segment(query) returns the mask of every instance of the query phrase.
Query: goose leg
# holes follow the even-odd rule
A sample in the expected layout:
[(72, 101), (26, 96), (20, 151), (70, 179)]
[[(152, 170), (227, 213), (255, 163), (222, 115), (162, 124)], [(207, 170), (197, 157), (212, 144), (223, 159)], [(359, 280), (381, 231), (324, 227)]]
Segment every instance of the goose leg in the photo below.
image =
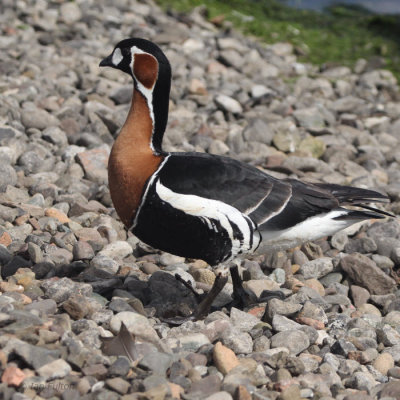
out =
[[(217, 296), (223, 289), (228, 279), (227, 275), (222, 273), (218, 273), (211, 289), (206, 295), (197, 293), (190, 283), (185, 281), (176, 273), (175, 278), (191, 291), (194, 295), (198, 304), (194, 312), (189, 317), (182, 317), (178, 316), (173, 318), (163, 319), (163, 321), (173, 325), (180, 325), (187, 321), (193, 321), (205, 318), (209, 314), (212, 304)], [(233, 301), (227, 306), (229, 307), (236, 306), (234, 307), (242, 308), (262, 302), (266, 302), (273, 298), (278, 298), (284, 301), (284, 294), (280, 291), (263, 291), (259, 299), (247, 291), (246, 291), (242, 284), (242, 280), (239, 274), (238, 265), (239, 264), (235, 263), (229, 269), (232, 278), (233, 288)], [(267, 314), (265, 313), (262, 319), (263, 321)]]
[(226, 275), (219, 273), (216, 278), (212, 287), (210, 291), (205, 295), (197, 293), (189, 282), (187, 282), (181, 278), (177, 273), (174, 277), (179, 281), (192, 292), (195, 296), (196, 300), (198, 304), (195, 310), (190, 316), (184, 317), (179, 316), (171, 318), (161, 318), (162, 321), (168, 323), (172, 325), (178, 326), (188, 321), (193, 321), (201, 319), (208, 315), (210, 311), (213, 302), (217, 296), (223, 289), (228, 279)]

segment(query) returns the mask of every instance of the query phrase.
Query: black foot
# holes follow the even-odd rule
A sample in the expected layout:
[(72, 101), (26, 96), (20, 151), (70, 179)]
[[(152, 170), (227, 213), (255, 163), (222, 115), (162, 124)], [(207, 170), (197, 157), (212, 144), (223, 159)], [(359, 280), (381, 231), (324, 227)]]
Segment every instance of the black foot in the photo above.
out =
[(223, 276), (220, 274), (218, 274), (211, 289), (207, 294), (205, 298), (201, 301), (197, 308), (194, 313), (197, 320), (203, 318), (208, 314), (215, 299), (222, 290), (227, 282), (228, 278), (227, 276)]
[(193, 321), (197, 320), (202, 319), (207, 316), (210, 311), (213, 302), (217, 296), (223, 289), (229, 277), (224, 277), (220, 274), (218, 274), (210, 291), (205, 295), (200, 294), (196, 292), (190, 283), (183, 280), (179, 275), (175, 275), (176, 279), (180, 281), (185, 286), (192, 291), (195, 296), (196, 300), (198, 304), (194, 312), (190, 316), (186, 317), (182, 317), (178, 316), (173, 318), (164, 319), (163, 317), (161, 320), (168, 323), (172, 325), (178, 326), (188, 321)]
[(248, 292), (244, 289), (242, 284), (242, 280), (239, 274), (238, 267), (239, 266), (235, 265), (230, 268), (230, 273), (232, 278), (233, 288), (233, 295), (232, 293), (233, 300), (229, 307), (243, 308), (249, 305), (257, 302), (257, 298), (253, 295)]
[[(225, 285), (229, 277), (218, 274), (210, 291), (206, 294), (200, 294), (195, 291), (190, 282), (187, 282), (181, 278), (177, 273), (174, 277), (191, 291), (194, 295), (198, 304), (194, 312), (190, 315), (186, 317), (179, 316), (171, 318), (161, 318), (162, 321), (172, 325), (178, 326), (188, 321), (194, 321), (205, 318), (209, 314), (212, 304)], [(286, 299), (284, 295), (281, 291), (270, 291), (264, 290), (259, 299), (253, 294), (245, 290), (242, 284), (242, 280), (239, 274), (238, 267), (235, 265), (229, 268), (232, 279), (233, 287), (233, 300), (227, 307), (229, 308), (234, 307), (242, 309), (251, 305), (266, 302), (274, 297), (282, 300)], [(261, 320), (266, 322), (267, 314), (267, 310), (266, 310)]]

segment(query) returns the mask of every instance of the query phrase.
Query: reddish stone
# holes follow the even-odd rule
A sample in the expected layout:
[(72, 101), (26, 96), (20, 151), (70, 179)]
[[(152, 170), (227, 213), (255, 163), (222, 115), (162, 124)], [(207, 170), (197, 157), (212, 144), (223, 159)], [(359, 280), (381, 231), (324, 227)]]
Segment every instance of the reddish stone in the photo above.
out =
[(265, 311), (265, 307), (260, 307), (256, 306), (258, 307), (254, 307), (248, 310), (248, 313), (257, 317), (257, 318), (261, 318), (264, 315)]
[(296, 322), (298, 322), (298, 323), (310, 326), (318, 330), (321, 330), (325, 328), (325, 324), (321, 321), (320, 321), (307, 317), (300, 316), (296, 318)]
[(3, 232), (2, 236), (1, 234), (0, 237), (0, 244), (1, 244), (7, 247), (8, 246), (12, 243), (12, 239), (8, 232)]
[(20, 386), (24, 379), (25, 379), (25, 375), (24, 372), (15, 365), (14, 364), (10, 364), (4, 371), (1, 380), (2, 383), (5, 383), (10, 386), (16, 386), (16, 387)]

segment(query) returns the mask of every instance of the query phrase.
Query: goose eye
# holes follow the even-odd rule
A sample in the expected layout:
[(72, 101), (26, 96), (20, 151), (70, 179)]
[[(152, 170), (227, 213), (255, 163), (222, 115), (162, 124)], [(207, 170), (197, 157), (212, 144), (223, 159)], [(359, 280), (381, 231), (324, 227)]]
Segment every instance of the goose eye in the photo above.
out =
[(122, 48), (122, 55), (125, 57), (130, 55), (131, 53), (130, 49), (125, 47), (126, 48)]

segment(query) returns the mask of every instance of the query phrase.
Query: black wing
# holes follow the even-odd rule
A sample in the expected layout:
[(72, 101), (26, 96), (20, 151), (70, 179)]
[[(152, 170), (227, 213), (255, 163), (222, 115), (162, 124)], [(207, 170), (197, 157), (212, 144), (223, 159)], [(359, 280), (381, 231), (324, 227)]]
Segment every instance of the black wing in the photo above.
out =
[[(297, 224), (310, 217), (339, 208), (343, 205), (359, 205), (363, 206), (362, 202), (379, 201), (386, 201), (387, 197), (375, 191), (338, 185), (320, 184), (311, 184), (292, 179), (279, 180), (263, 172), (252, 166), (230, 158), (201, 153), (172, 153), (158, 174), (161, 183), (177, 193), (196, 195), (205, 198), (221, 201), (236, 208), (249, 217), (263, 230), (279, 230), (288, 228)], [(374, 212), (358, 211), (360, 219), (365, 218), (379, 218), (381, 213), (387, 215), (379, 210), (373, 209)]]
[(175, 192), (183, 194), (191, 194), (210, 199), (221, 201), (234, 207), (250, 217), (257, 224), (268, 218), (278, 211), (289, 200), (291, 193), (291, 185), (266, 174), (254, 167), (230, 158), (212, 155), (205, 153), (172, 153), (158, 174), (161, 183)]

